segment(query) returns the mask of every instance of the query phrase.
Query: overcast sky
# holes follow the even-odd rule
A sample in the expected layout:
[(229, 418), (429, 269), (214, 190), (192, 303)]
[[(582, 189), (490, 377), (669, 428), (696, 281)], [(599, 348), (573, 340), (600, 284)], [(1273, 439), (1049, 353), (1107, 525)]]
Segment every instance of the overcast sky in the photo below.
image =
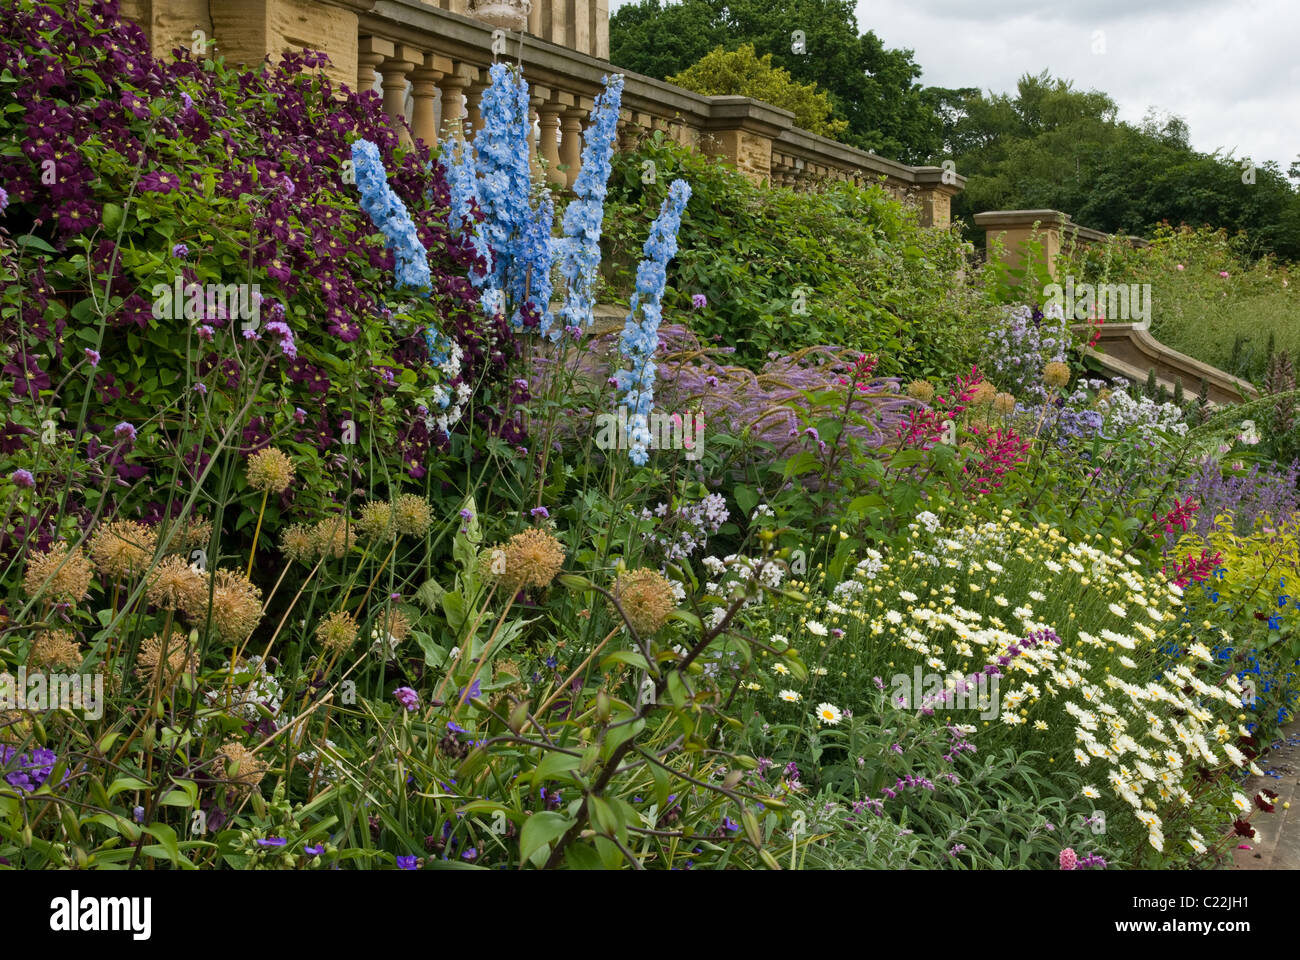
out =
[[(1185, 118), (1193, 148), (1207, 152), (1220, 148), (1259, 163), (1274, 159), (1284, 171), (1300, 152), (1300, 0), (859, 0), (856, 7), (859, 31), (873, 30), (889, 48), (912, 49), (924, 84), (946, 87), (973, 86), (996, 92), (1011, 92), (1020, 76), (1050, 68), (1053, 75), (1072, 79), (1077, 89), (1102, 89), (1119, 105), (1121, 121), (1140, 122), (1149, 107)], [(611, 13), (627, 0), (611, 0)]]

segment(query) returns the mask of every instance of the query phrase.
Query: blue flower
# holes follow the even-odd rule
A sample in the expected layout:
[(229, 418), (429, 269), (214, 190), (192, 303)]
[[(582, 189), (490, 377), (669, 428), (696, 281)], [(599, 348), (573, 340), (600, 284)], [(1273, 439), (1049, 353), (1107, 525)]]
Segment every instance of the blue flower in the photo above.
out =
[[(620, 344), (620, 352), (630, 363), (630, 369), (620, 369), (615, 375), (616, 387), (625, 394), (624, 401), (629, 410), (628, 423), (629, 459), (639, 467), (648, 460), (648, 447), (651, 439), (647, 420), (653, 406), (653, 391), (656, 369), (652, 359), (658, 347), (658, 330), (661, 318), (661, 301), (666, 279), (666, 265), (676, 252), (681, 218), (691, 193), (689, 183), (679, 179), (672, 183), (643, 248), (644, 258), (638, 266), (634, 291)], [(642, 315), (641, 322), (637, 321), (638, 307)]]
[[(566, 208), (562, 226), (562, 238), (558, 240), (560, 269), (566, 285), (565, 301), (561, 310), (562, 326), (584, 329), (593, 322), (594, 290), (601, 256), (599, 244), (602, 232), (603, 212), (622, 96), (624, 77), (616, 74), (605, 78), (605, 90), (597, 97), (588, 126), (584, 133), (580, 170), (573, 186), (574, 198)], [(552, 334), (553, 339), (558, 337), (558, 331)]]
[(352, 144), (352, 154), (361, 208), (384, 235), (388, 246), (393, 250), (396, 262), (396, 284), (399, 289), (427, 291), (432, 287), (427, 251), (419, 237), (417, 229), (401, 199), (388, 186), (386, 174), (377, 146), (368, 140), (360, 139)]

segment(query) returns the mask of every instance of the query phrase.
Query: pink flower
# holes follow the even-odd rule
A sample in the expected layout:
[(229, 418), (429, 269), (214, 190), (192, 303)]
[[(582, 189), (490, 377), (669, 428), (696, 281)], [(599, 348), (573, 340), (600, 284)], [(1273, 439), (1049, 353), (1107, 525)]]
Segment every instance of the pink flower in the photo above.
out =
[(1177, 264), (1175, 268), (1179, 271), (1183, 271), (1185, 268), (1183, 264)]
[(1225, 271), (1220, 271), (1218, 275), (1222, 278), (1228, 278), (1229, 276), (1229, 272)]
[(1059, 858), (1059, 867), (1063, 870), (1072, 870), (1077, 868), (1077, 856), (1075, 852), (1072, 848), (1065, 848), (1060, 851)]

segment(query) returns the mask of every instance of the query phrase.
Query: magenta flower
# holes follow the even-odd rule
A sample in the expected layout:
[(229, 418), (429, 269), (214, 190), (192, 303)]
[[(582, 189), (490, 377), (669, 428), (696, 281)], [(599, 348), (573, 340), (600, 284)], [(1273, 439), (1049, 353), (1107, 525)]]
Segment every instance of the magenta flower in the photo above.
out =
[(408, 712), (412, 712), (418, 709), (419, 705), (419, 697), (417, 692), (411, 688), (403, 686), (398, 688), (393, 691), (393, 695), (398, 701)]
[(100, 364), (101, 356), (99, 352), (90, 348), (84, 348), (83, 352), (87, 360), (92, 367), (96, 367)]
[(164, 171), (152, 171), (140, 179), (140, 189), (145, 192), (168, 193), (179, 188), (181, 184), (178, 176), (172, 173)]

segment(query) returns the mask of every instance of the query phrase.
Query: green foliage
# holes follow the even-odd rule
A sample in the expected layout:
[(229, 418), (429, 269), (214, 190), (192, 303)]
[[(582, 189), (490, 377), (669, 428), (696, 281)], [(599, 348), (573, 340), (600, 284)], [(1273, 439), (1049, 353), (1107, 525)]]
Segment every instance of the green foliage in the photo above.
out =
[(815, 83), (802, 84), (794, 81), (787, 70), (772, 65), (772, 54), (757, 57), (753, 45), (743, 44), (731, 52), (719, 46), (683, 72), (667, 77), (669, 82), (705, 95), (740, 95), (763, 101), (794, 113), (797, 126), (823, 136), (838, 138), (848, 127), (847, 121), (831, 119), (832, 105), (826, 92), (818, 89)]
[[(787, 69), (796, 81), (813, 84), (828, 92), (837, 118), (848, 122), (843, 142), (909, 163), (924, 162), (941, 148), (941, 122), (933, 104), (939, 98), (926, 92), (918, 82), (921, 72), (908, 50), (888, 49), (871, 30), (859, 35), (852, 0), (796, 0), (776, 5), (764, 0), (687, 0), (671, 4), (653, 0), (622, 5), (610, 21), (611, 61), (619, 66), (662, 79), (686, 70), (720, 45), (731, 51), (745, 44), (752, 45), (760, 56), (771, 53), (774, 66)], [(803, 53), (795, 51), (795, 30), (804, 35)]]
[(958, 92), (935, 103), (948, 105), (945, 146), (968, 185), (954, 201), (953, 215), (966, 218), (979, 211), (1050, 208), (1068, 212), (1074, 222), (1109, 232), (1148, 235), (1161, 223), (1210, 224), (1233, 231), (1248, 230), (1258, 250), (1293, 259), (1300, 256), (1300, 196), (1273, 161), (1252, 167), (1245, 158), (1195, 152), (1188, 144), (1186, 124), (1179, 117), (1158, 118), (1151, 114), (1139, 125), (1117, 121), (1117, 104), (1103, 92), (1075, 90), (1070, 82), (1044, 73), (1020, 78), (1015, 95)]
[[(882, 372), (946, 376), (969, 368), (993, 309), (982, 290), (968, 280), (967, 248), (955, 233), (920, 227), (914, 215), (879, 187), (860, 188), (836, 183), (808, 193), (754, 186), (739, 173), (655, 135), (630, 154), (616, 156), (606, 208), (607, 278), (616, 290), (629, 291), (640, 240), (671, 179), (683, 176), (692, 183), (693, 196), (684, 218), (664, 306), (689, 311), (692, 294), (705, 293), (709, 306), (690, 314), (690, 327), (702, 337), (718, 336), (734, 347), (740, 361), (759, 364), (770, 351), (786, 352), (814, 344), (834, 344), (879, 353)], [(646, 169), (655, 170), (655, 183), (644, 183)]]

